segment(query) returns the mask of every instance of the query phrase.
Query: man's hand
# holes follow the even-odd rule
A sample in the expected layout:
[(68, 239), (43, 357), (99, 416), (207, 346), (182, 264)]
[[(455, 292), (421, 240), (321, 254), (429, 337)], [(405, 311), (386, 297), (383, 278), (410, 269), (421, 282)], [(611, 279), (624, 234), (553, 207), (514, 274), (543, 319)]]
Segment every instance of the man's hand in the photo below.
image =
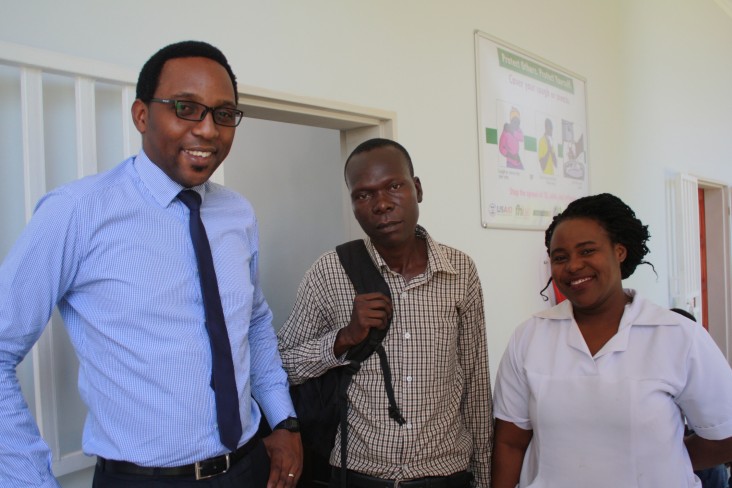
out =
[(294, 488), (296, 485), (302, 473), (303, 457), (303, 449), (300, 434), (291, 432), (284, 429), (276, 429), (268, 436), (262, 440), (270, 459), (270, 473), (267, 488)]
[(337, 357), (346, 352), (349, 348), (358, 344), (365, 340), (371, 328), (385, 329), (392, 314), (392, 304), (390, 298), (379, 292), (376, 292), (357, 295), (354, 300), (350, 323), (339, 331), (336, 337), (334, 348), (334, 355)]

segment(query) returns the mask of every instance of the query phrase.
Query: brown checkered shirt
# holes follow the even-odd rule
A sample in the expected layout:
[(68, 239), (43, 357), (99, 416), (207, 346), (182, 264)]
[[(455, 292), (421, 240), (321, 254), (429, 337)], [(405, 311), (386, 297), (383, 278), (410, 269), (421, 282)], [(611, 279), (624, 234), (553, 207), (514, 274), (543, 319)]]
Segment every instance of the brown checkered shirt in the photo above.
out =
[[(390, 363), (396, 400), (407, 423), (401, 427), (388, 416), (388, 403), (378, 356), (374, 354), (364, 362), (349, 388), (349, 426), (348, 469), (384, 479), (411, 479), (429, 476), (444, 476), (467, 469), (474, 473), (476, 487), (489, 488), (492, 429), (492, 406), (482, 291), (474, 263), (466, 254), (432, 240), (423, 228), (417, 227), (417, 236), (427, 240), (428, 264), (425, 272), (406, 283), (402, 276), (391, 271), (367, 238), (366, 245), (372, 258), (382, 272), (392, 294), (393, 316), (391, 327), (383, 343)], [(333, 348), (337, 331), (349, 323), (355, 291), (335, 252), (331, 251), (321, 256), (308, 271), (300, 285), (292, 313), (278, 334), (280, 353), (291, 382), (297, 384), (344, 363), (344, 357), (334, 357)], [(335, 467), (340, 464), (340, 441), (337, 437), (330, 461)]]

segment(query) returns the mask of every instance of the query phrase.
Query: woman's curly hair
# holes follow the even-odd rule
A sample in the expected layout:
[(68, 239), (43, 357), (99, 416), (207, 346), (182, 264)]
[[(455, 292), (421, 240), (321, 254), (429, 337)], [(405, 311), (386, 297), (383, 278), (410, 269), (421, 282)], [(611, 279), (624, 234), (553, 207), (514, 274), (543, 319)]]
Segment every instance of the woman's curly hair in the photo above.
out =
[(553, 220), (545, 232), (545, 244), (548, 254), (550, 249), (550, 243), (554, 232), (557, 226), (564, 221), (576, 218), (588, 218), (596, 221), (604, 228), (613, 244), (622, 244), (627, 250), (627, 257), (621, 264), (621, 275), (623, 280), (632, 275), (639, 264), (648, 264), (656, 271), (651, 263), (642, 259), (648, 254), (649, 250), (646, 244), (650, 237), (648, 226), (643, 224), (636, 216), (634, 211), (618, 197), (608, 193), (583, 197), (571, 202), (563, 212), (555, 216)]

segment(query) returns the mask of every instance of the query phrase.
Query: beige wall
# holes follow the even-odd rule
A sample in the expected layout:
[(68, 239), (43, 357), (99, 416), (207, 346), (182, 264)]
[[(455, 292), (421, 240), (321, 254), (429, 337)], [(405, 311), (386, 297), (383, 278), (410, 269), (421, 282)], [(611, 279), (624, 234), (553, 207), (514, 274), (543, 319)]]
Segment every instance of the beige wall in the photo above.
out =
[(660, 303), (667, 304), (664, 177), (685, 170), (732, 185), (732, 55), (732, 19), (712, 0), (462, 0), (450, 2), (434, 0), (305, 1), (213, 0), (206, 2), (183, 0), (129, 0), (112, 5), (94, 0), (30, 0), (16, 3), (0, 17), (0, 40), (23, 44), (123, 65), (136, 70), (151, 53), (166, 43), (192, 37), (212, 42), (227, 54), (242, 83), (289, 93), (396, 111), (398, 139), (410, 150), (425, 191), (421, 221), (436, 238), (469, 252), (477, 261), (484, 286), (492, 367), (494, 371), (512, 329), (542, 304), (538, 296), (543, 237), (542, 232), (483, 229), (480, 225), (473, 32), (480, 29), (587, 78), (590, 186), (592, 192), (611, 191), (627, 201), (652, 230), (651, 259), (657, 267), (658, 278), (645, 266), (629, 282)]

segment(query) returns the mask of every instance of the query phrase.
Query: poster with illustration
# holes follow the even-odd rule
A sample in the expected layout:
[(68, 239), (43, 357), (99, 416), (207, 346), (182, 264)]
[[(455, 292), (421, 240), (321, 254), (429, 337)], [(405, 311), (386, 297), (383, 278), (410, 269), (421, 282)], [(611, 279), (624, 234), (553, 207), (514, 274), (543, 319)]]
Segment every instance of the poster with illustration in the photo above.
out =
[(555, 215), (563, 210), (572, 200), (588, 194), (589, 162), (587, 148), (587, 133), (585, 80), (577, 75), (481, 32), (475, 32), (481, 202), (482, 227), (544, 230)]

